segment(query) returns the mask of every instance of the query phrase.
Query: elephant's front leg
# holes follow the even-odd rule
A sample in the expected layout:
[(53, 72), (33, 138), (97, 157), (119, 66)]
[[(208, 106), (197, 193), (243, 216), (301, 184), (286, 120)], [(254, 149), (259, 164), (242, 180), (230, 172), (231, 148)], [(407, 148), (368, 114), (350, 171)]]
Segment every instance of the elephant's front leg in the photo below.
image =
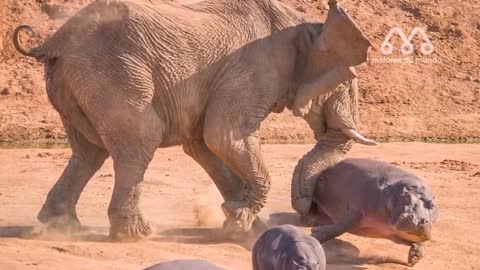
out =
[(260, 150), (259, 139), (257, 133), (252, 133), (243, 139), (233, 140), (237, 136), (231, 133), (235, 133), (235, 131), (228, 131), (227, 134), (217, 130), (217, 132), (205, 132), (205, 141), (209, 148), (227, 164), (243, 182), (245, 186), (244, 192), (240, 198), (235, 198), (225, 201), (222, 207), (227, 219), (224, 226), (227, 233), (232, 233), (245, 232), (250, 230), (257, 215), (265, 204), (270, 187), (270, 177), (265, 165), (260, 155)]
[(203, 140), (198, 140), (193, 142), (182, 145), (184, 152), (191, 157), (201, 166), (214, 182), (225, 201), (240, 200), (244, 197), (245, 185), (241, 178), (237, 176), (227, 164), (210, 150), (206, 145)]
[[(198, 140), (193, 142), (183, 145), (183, 149), (185, 153), (193, 158), (207, 173), (212, 179), (219, 190), (225, 202), (237, 201), (241, 201), (245, 195), (246, 186), (242, 179), (236, 175), (236, 173), (221, 159), (208, 148), (203, 140)], [(260, 232), (266, 229), (266, 224), (257, 217), (253, 224), (253, 228), (256, 232)], [(225, 223), (229, 225), (229, 222)]]

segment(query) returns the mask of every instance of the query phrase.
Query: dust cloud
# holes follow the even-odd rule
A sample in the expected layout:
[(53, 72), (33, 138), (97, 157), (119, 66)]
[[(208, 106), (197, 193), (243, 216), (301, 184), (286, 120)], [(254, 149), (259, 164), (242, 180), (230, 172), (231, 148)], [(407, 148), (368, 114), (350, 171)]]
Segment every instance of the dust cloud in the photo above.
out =
[(204, 193), (200, 194), (194, 201), (194, 205), (193, 209), (194, 219), (197, 226), (202, 227), (221, 227), (225, 218), (225, 217), (220, 206), (223, 202), (223, 199), (218, 191), (214, 185), (210, 185)]

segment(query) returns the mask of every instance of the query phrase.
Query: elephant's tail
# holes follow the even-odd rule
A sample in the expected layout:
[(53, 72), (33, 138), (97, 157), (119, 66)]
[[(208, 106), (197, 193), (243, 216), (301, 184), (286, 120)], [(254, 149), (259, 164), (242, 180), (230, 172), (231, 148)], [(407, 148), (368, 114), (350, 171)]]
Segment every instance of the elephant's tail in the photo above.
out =
[(23, 30), (24, 30), (28, 31), (31, 35), (31, 36), (35, 37), (36, 35), (31, 26), (27, 25), (20, 25), (14, 30), (13, 37), (13, 44), (16, 50), (20, 53), (26, 56), (36, 58), (38, 61), (43, 62), (48, 59), (44, 48), (41, 46), (29, 49), (24, 48), (20, 43), (19, 33)]

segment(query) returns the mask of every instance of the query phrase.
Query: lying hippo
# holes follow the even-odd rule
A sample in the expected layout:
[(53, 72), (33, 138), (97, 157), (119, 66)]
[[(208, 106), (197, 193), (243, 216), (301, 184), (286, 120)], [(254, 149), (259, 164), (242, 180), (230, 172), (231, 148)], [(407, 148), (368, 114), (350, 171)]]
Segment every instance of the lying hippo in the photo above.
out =
[(203, 260), (175, 260), (177, 261), (166, 262), (154, 265), (144, 270), (226, 270), (223, 268), (221, 268), (212, 264), (207, 261)]
[(253, 248), (252, 255), (253, 270), (301, 270), (305, 269), (312, 270), (322, 270), (326, 269), (326, 261), (324, 252), (322, 247), (318, 241), (304, 232), (303, 230), (292, 225), (283, 225), (269, 229), (264, 232), (255, 243)]
[(331, 224), (314, 227), (311, 234), (321, 242), (334, 238), (346, 232), (361, 236), (390, 239), (396, 243), (410, 245), (408, 260), (409, 265), (415, 265), (424, 255), (422, 243), (431, 239), (432, 223), (436, 220), (438, 211), (432, 195), (422, 181), (415, 175), (387, 163), (368, 159), (347, 159), (321, 173), (317, 183), (314, 197), (313, 216), (326, 215), (330, 220)]

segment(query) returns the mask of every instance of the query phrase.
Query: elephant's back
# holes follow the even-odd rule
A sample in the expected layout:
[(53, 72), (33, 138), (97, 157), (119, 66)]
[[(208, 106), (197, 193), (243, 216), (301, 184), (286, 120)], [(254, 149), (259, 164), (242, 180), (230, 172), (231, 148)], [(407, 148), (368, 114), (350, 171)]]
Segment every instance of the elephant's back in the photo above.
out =
[[(55, 55), (66, 57), (71, 56), (76, 57), (80, 54), (85, 57), (93, 54), (97, 56), (102, 53), (106, 55), (125, 54), (133, 55), (152, 56), (154, 52), (152, 47), (153, 43), (163, 40), (163, 44), (173, 47), (184, 37), (175, 33), (188, 31), (187, 26), (192, 23), (181, 23), (183, 17), (187, 17), (191, 11), (184, 7), (160, 2), (154, 5), (146, 1), (124, 0), (119, 1), (111, 0), (97, 0), (86, 6), (69, 19), (47, 42), (50, 51), (55, 51)], [(189, 15), (191, 18), (198, 17)], [(163, 48), (168, 52), (168, 48)]]
[[(64, 24), (46, 43), (51, 55), (64, 58), (67, 66), (81, 66), (92, 70), (108, 68), (114, 65), (118, 66), (131, 67), (138, 70), (151, 70), (160, 74), (152, 74), (159, 81), (168, 81), (170, 85), (176, 85), (198, 73), (221, 65), (228, 60), (228, 56), (259, 37), (267, 35), (269, 27), (253, 22), (249, 16), (230, 18), (233, 14), (222, 14), (208, 5), (206, 0), (193, 5), (182, 5), (178, 3), (165, 1), (153, 1), (154, 5), (145, 0), (98, 0), (86, 6)], [(246, 13), (253, 8), (244, 7)], [(226, 1), (208, 1), (221, 3)]]
[[(53, 57), (61, 59), (64, 74), (73, 80), (69, 84), (76, 88), (76, 77), (80, 81), (86, 81), (85, 74), (90, 74), (88, 78), (94, 78), (106, 82), (116, 82), (123, 81), (117, 77), (138, 79), (151, 85), (162, 82), (163, 89), (168, 89), (196, 73), (201, 66), (203, 56), (199, 48), (202, 42), (198, 39), (209, 35), (197, 33), (203, 28), (195, 28), (196, 21), (208, 21), (209, 14), (203, 15), (186, 7), (161, 1), (150, 4), (146, 1), (123, 0), (119, 1), (111, 0), (98, 0), (86, 6), (71, 18), (43, 45)], [(190, 20), (184, 19), (190, 16)]]

